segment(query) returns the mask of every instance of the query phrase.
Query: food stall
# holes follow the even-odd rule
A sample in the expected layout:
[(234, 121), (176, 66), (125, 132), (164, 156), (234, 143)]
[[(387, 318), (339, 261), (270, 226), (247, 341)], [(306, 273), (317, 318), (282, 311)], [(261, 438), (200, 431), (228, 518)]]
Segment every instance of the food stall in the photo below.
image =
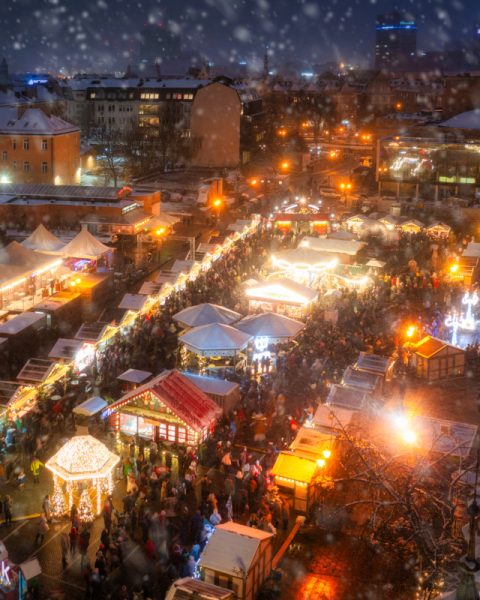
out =
[(319, 478), (321, 475), (317, 461), (313, 458), (308, 458), (291, 451), (282, 451), (278, 456), (272, 469), (271, 473), (281, 493), (285, 493), (291, 496), (294, 510), (299, 512), (306, 513), (309, 509), (319, 498)]
[(280, 278), (259, 282), (251, 283), (245, 287), (245, 293), (249, 302), (249, 313), (255, 313), (260, 311), (283, 314), (292, 318), (300, 319), (307, 315), (313, 302), (315, 302), (318, 296), (318, 292), (306, 286), (286, 278)]
[(196, 446), (208, 437), (221, 413), (220, 407), (208, 396), (197, 387), (182, 373), (176, 370), (165, 371), (148, 382), (127, 393), (107, 408), (105, 414), (109, 416), (111, 425), (116, 432), (131, 436), (139, 436), (147, 439)]

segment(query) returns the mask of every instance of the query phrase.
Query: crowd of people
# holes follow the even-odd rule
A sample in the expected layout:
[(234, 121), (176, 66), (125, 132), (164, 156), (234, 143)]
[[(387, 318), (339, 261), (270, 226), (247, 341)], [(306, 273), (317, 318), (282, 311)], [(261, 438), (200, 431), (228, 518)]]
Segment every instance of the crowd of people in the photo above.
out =
[[(371, 275), (371, 284), (362, 290), (339, 287), (333, 316), (326, 317), (330, 300), (324, 295), (328, 287), (319, 285), (319, 301), (313, 308), (295, 344), (277, 348), (276, 369), (247, 369), (243, 375), (233, 374), (240, 382), (243, 395), (235, 410), (221, 418), (211, 438), (197, 449), (148, 444), (139, 438), (124, 450), (117, 478), (123, 480), (127, 492), (121, 500), (109, 497), (102, 508), (103, 528), (98, 545), (91, 535), (91, 526), (79, 522), (77, 508), (72, 506), (69, 531), (63, 531), (59, 539), (64, 569), (79, 552), (89, 598), (98, 598), (114, 592), (118, 598), (145, 597), (165, 592), (174, 579), (194, 573), (198, 558), (213, 525), (232, 518), (276, 534), (287, 528), (291, 514), (288, 502), (279, 495), (268, 473), (279, 450), (292, 440), (301, 421), (327, 396), (330, 384), (340, 379), (346, 366), (354, 362), (360, 350), (393, 356), (401, 343), (398, 324), (414, 319), (422, 331), (441, 335), (445, 313), (458, 303), (461, 289), (434, 265), (447, 259), (447, 244), (432, 251), (430, 240), (422, 235), (401, 237), (399, 247), (382, 272)], [(157, 373), (178, 363), (178, 329), (172, 317), (181, 309), (203, 302), (216, 303), (246, 314), (247, 310), (241, 284), (247, 277), (261, 278), (270, 250), (297, 244), (296, 236), (281, 236), (264, 229), (239, 242), (183, 290), (170, 295), (162, 306), (156, 306), (147, 315), (138, 318), (128, 334), (120, 334), (103, 350), (93, 368), (92, 377), (99, 392), (115, 395), (119, 392), (116, 376), (127, 368), (139, 368)], [(16, 459), (4, 460), (6, 480), (18, 482), (22, 459), (29, 458), (32, 478), (37, 479), (42, 463), (73, 429), (72, 408), (86, 398), (88, 381), (71, 378), (54, 386), (23, 419), (11, 427)], [(131, 584), (123, 579), (121, 567), (127, 542), (140, 544), (150, 564), (148, 578)], [(49, 526), (49, 506), (43, 504), (36, 542), (40, 547)], [(14, 507), (8, 495), (3, 502), (5, 522), (11, 522)], [(259, 446), (261, 454), (249, 451), (244, 444)], [(470, 354), (478, 359), (478, 351), (472, 346)], [(87, 560), (94, 549), (95, 561)]]

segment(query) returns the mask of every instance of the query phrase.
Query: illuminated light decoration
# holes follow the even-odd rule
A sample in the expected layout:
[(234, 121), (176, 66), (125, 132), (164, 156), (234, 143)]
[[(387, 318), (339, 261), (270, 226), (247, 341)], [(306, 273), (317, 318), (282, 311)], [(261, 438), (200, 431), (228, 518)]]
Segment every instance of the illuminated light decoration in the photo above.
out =
[(0, 580), (0, 584), (4, 587), (10, 587), (12, 584), (9, 573), (11, 568), (5, 560), (1, 561)]
[(0, 184), (7, 184), (11, 183), (11, 182), (10, 178), (6, 175), (1, 175), (0, 178)]
[(260, 361), (265, 358), (267, 359), (271, 358), (272, 354), (268, 349), (269, 343), (269, 338), (266, 336), (259, 336), (254, 338), (254, 347), (255, 351), (253, 354), (253, 361)]
[(409, 420), (405, 415), (401, 414), (394, 414), (393, 417), (393, 421), (401, 436), (404, 442), (410, 445), (415, 443), (417, 440), (417, 436), (415, 432), (412, 428), (411, 424)]
[(83, 523), (90, 522), (94, 520), (93, 508), (89, 493), (87, 489), (84, 489), (81, 494), (79, 504), (78, 510), (78, 514), (79, 520)]
[(324, 449), (322, 452), (322, 453), (326, 460), (327, 459), (331, 457), (331, 450), (327, 449)]
[(416, 331), (416, 327), (415, 325), (411, 325), (407, 327), (406, 331), (406, 335), (408, 338), (412, 338)]
[(471, 293), (467, 291), (464, 295), (462, 299), (462, 304), (466, 305), (467, 309), (463, 324), (461, 324), (461, 327), (466, 329), (473, 330), (475, 329), (475, 319), (473, 313), (473, 307), (477, 305), (479, 300), (479, 297), (476, 291)]
[(322, 469), (323, 468), (324, 468), (326, 464), (326, 460), (323, 458), (318, 458), (316, 462), (317, 466)]
[(53, 516), (57, 518), (63, 517), (69, 510), (67, 506), (64, 494), (58, 482), (57, 478), (55, 478), (54, 485), (54, 491), (51, 498), (51, 511)]
[(90, 366), (94, 361), (96, 352), (94, 344), (86, 344), (75, 354), (74, 365), (76, 370), (82, 371)]
[(457, 346), (458, 344), (458, 340), (459, 318), (456, 313), (448, 314), (445, 319), (444, 323), (447, 328), (452, 329), (452, 333), (451, 340), (452, 345)]

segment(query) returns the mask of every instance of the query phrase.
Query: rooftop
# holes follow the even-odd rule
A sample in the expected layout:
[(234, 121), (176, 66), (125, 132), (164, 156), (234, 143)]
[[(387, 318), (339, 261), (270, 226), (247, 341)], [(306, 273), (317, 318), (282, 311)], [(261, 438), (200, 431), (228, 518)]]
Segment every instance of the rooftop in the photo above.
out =
[(20, 117), (12, 113), (12, 109), (8, 108), (0, 109), (0, 133), (15, 134), (15, 133), (22, 134), (56, 135), (76, 132), (80, 132), (79, 128), (56, 116), (46, 114), (41, 108), (27, 108)]

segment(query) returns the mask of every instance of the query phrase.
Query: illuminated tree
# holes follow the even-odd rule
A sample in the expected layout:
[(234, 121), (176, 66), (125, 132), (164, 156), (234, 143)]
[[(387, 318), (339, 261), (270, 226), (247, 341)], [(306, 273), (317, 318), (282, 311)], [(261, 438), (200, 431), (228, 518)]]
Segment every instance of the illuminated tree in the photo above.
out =
[(80, 497), (79, 505), (78, 510), (78, 515), (81, 522), (88, 522), (93, 521), (94, 517), (92, 503), (87, 489), (84, 489)]
[(60, 486), (55, 480), (54, 486), (54, 490), (51, 499), (51, 511), (53, 516), (57, 518), (61, 518), (66, 514), (68, 510), (67, 505), (64, 494)]

